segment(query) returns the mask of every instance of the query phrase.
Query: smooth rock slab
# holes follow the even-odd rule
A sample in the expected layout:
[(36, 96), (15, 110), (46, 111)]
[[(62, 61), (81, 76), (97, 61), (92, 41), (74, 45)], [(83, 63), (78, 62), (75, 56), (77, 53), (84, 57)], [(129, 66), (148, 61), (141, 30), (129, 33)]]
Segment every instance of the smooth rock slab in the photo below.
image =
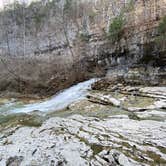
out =
[[(103, 120), (92, 117), (86, 117), (78, 115), (76, 115), (66, 118), (57, 118), (59, 117), (52, 118), (45, 122), (40, 128), (24, 127), (18, 129), (11, 135), (7, 136), (8, 141), (12, 141), (12, 144), (2, 144), (6, 138), (2, 138), (0, 142), (0, 153), (1, 155), (0, 166), (4, 166), (8, 161), (17, 162), (22, 166), (26, 166), (33, 165), (37, 166), (64, 165), (70, 166), (77, 165), (81, 166), (94, 165), (111, 165), (111, 163), (115, 163), (115, 165), (122, 165), (126, 166), (135, 165), (139, 165), (166, 164), (166, 153), (165, 155), (166, 147), (166, 121), (161, 122), (149, 120), (139, 121), (130, 119), (126, 116), (113, 116)], [(10, 160), (14, 158), (19, 160)]]
[(93, 102), (106, 104), (115, 106), (120, 107), (121, 103), (119, 99), (118, 101), (115, 97), (114, 99), (111, 95), (106, 95), (99, 93), (95, 93), (97, 94), (90, 94), (87, 96), (90, 101)]
[(166, 87), (143, 87), (145, 88), (141, 88), (140, 87), (139, 92), (147, 96), (157, 98), (166, 99)]

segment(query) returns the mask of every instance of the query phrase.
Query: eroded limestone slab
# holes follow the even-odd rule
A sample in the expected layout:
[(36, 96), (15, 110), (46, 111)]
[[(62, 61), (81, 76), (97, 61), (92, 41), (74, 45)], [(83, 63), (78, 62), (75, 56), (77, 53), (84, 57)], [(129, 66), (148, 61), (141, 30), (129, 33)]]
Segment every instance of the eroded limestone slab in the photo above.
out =
[[(61, 118), (55, 117), (48, 120), (39, 128), (31, 127), (22, 127), (18, 129), (10, 135), (7, 136), (0, 139), (0, 165), (4, 165), (9, 162), (19, 162), (20, 166), (37, 165), (41, 165), (45, 166), (50, 165), (57, 165), (59, 164), (72, 166), (73, 165), (79, 165), (83, 166), (92, 165), (110, 165), (111, 163), (115, 163), (115, 165), (122, 165), (126, 166), (131, 165), (139, 165), (166, 164), (166, 121), (158, 122), (160, 121), (146, 120), (139, 121), (129, 119), (127, 115), (123, 116), (117, 115), (111, 116), (105, 119), (100, 119), (92, 117), (86, 117), (79, 115), (74, 115), (67, 118)], [(3, 144), (7, 139), (10, 144)]]

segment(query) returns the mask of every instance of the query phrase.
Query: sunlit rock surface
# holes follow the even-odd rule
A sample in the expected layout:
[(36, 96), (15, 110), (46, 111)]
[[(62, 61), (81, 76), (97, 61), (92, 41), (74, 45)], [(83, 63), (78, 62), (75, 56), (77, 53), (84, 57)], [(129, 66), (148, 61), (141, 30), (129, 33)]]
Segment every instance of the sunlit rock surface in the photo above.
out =
[[(166, 102), (163, 96), (165, 96), (165, 87), (125, 87), (119, 85), (120, 88), (114, 88), (114, 91), (101, 91), (94, 90), (88, 93), (84, 83), (73, 88), (68, 92), (73, 92), (82, 89), (81, 94), (88, 95), (88, 98), (79, 99), (70, 104), (65, 108), (61, 110), (57, 110), (43, 113), (37, 109), (30, 113), (15, 114), (5, 117), (7, 118), (1, 116), (0, 133), (0, 166), (6, 165), (11, 166), (17, 165), (20, 166), (41, 166), (65, 165), (69, 166), (78, 165), (85, 166), (89, 165), (96, 166), (109, 166), (117, 166), (158, 165), (166, 166), (166, 115), (165, 104)], [(66, 97), (67, 90), (60, 94)], [(2, 101), (2, 107), (3, 103), (7, 103), (6, 101)], [(146, 95), (143, 94), (150, 94), (150, 96)]]
[(6, 137), (2, 137), (0, 143), (0, 165), (5, 165), (8, 161), (12, 166), (12, 162), (19, 162), (21, 166), (30, 165), (57, 165), (60, 163), (64, 165), (111, 165), (111, 163), (115, 165), (139, 165), (166, 164), (166, 121), (142, 120), (132, 120), (126, 115), (117, 115), (111, 116), (105, 119), (100, 119), (92, 117), (84, 117), (80, 115), (74, 115), (67, 118), (57, 118), (59, 117), (52, 118), (45, 122), (41, 127), (37, 128), (24, 127), (17, 129), (10, 135)]

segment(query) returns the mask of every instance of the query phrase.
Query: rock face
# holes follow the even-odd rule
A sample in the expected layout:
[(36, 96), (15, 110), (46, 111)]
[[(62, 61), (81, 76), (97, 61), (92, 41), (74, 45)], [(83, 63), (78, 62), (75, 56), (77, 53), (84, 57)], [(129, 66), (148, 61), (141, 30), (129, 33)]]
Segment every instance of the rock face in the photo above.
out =
[(18, 129), (11, 135), (7, 137), (8, 140), (12, 140), (12, 144), (4, 145), (3, 143), (6, 138), (1, 139), (0, 148), (1, 158), (0, 165), (18, 165), (22, 166), (35, 165), (41, 165), (45, 166), (50, 165), (122, 165), (124, 166), (137, 165), (166, 164), (166, 154), (163, 152), (166, 147), (166, 136), (165, 121), (161, 122), (145, 120), (143, 121), (132, 120), (125, 116), (111, 116), (108, 118), (102, 120), (97, 118), (91, 118), (75, 115), (68, 118), (51, 118), (39, 128), (29, 128), (25, 127)]
[[(24, 54), (28, 55), (35, 54), (42, 54), (53, 53), (61, 55), (70, 52), (68, 44), (69, 44), (63, 32), (66, 31), (71, 47), (75, 46), (72, 44), (78, 44), (82, 52), (85, 47), (85, 51), (90, 51), (89, 54), (94, 54), (92, 49), (103, 47), (103, 49), (98, 51), (95, 55), (103, 54), (103, 58), (106, 58), (109, 62), (109, 58), (113, 58), (112, 64), (120, 63), (127, 58), (136, 58), (136, 56), (140, 56), (139, 51), (145, 55), (146, 50), (153, 48), (153, 38), (157, 35), (155, 29), (157, 27), (158, 23), (165, 13), (165, 1), (161, 0), (154, 2), (153, 0), (147, 1), (139, 0), (130, 4), (130, 2), (123, 2), (118, 0), (116, 4), (113, 0), (112, 2), (106, 0), (104, 3), (100, 0), (85, 1), (74, 4), (74, 1), (69, 4), (63, 0), (58, 1), (53, 1), (52, 3), (46, 2), (33, 3), (28, 7), (20, 6), (13, 9), (17, 12), (8, 11), (10, 12), (5, 11), (5, 15), (0, 18), (6, 17), (5, 23), (2, 18), (1, 20), (3, 27), (0, 32), (2, 41), (1, 46), (1, 52), (4, 53), (10, 51), (10, 55), (20, 55)], [(104, 28), (108, 32), (109, 24), (113, 18), (121, 12), (124, 12), (127, 23), (125, 27), (125, 33), (130, 33), (126, 41), (124, 38), (120, 42), (120, 47), (115, 48), (111, 47), (107, 47), (106, 42), (102, 33)], [(77, 33), (83, 34), (80, 37), (79, 43), (73, 43), (77, 36)], [(64, 19), (65, 25), (65, 30), (58, 18)], [(132, 57), (126, 57), (131, 51), (136, 54)], [(6, 37), (4, 31), (11, 30)], [(22, 33), (24, 27), (26, 31), (26, 35)], [(112, 57), (115, 54), (120, 55), (115, 58)], [(10, 50), (7, 50), (7, 44), (9, 44)], [(23, 14), (21, 8), (25, 9)], [(22, 15), (25, 16), (25, 20), (23, 20)], [(22, 39), (22, 38), (25, 38), (25, 44)], [(58, 12), (54, 12), (55, 8)], [(36, 8), (40, 11), (35, 11)], [(66, 11), (63, 12), (64, 7)], [(75, 13), (76, 9), (78, 13)], [(64, 18), (62, 17), (64, 12)], [(16, 42), (12, 42), (13, 39)], [(23, 21), (25, 21), (25, 26)], [(11, 15), (12, 12), (13, 18)], [(111, 51), (113, 52), (106, 52)]]
[[(135, 166), (166, 165), (166, 114), (165, 110), (166, 106), (166, 91), (165, 87), (145, 87), (139, 86), (135, 87), (131, 86), (125, 86), (122, 84), (114, 85), (114, 88), (111, 83), (106, 89), (90, 91), (88, 97), (73, 103), (63, 110), (43, 114), (40, 112), (42, 119), (38, 116), (38, 111), (32, 112), (32, 115), (24, 115), (13, 118), (7, 120), (7, 124), (3, 123), (0, 127), (0, 165), (19, 166), (25, 166), (34, 165), (36, 166), (61, 165), (71, 166), (76, 165), (109, 166)], [(100, 80), (99, 83), (105, 83)], [(96, 87), (100, 87), (98, 83)], [(34, 123), (38, 121), (37, 125)]]
[(137, 65), (130, 68), (127, 66), (123, 66), (123, 68), (117, 67), (119, 68), (113, 68), (115, 67), (110, 68), (107, 73), (107, 78), (109, 78), (113, 83), (113, 81), (118, 83), (122, 83), (126, 85), (133, 85), (133, 86), (137, 85), (154, 86), (159, 85), (163, 86), (166, 85), (166, 81), (165, 83), (166, 77), (165, 77), (166, 72), (165, 68), (160, 69), (160, 67), (145, 66), (141, 65)]
[[(140, 111), (140, 112), (148, 110), (161, 109), (165, 109), (166, 107), (166, 89), (163, 85), (163, 87), (156, 86), (152, 87), (144, 87), (143, 85), (135, 86), (131, 86), (124, 81), (125, 82), (119, 81), (121, 82), (119, 83), (112, 81), (116, 79), (112, 79), (108, 77), (100, 80), (96, 82), (92, 85), (92, 89), (96, 91), (96, 92), (89, 95), (88, 96), (88, 97), (90, 101), (102, 104), (110, 105), (110, 104), (124, 109), (131, 112), (135, 112)], [(140, 103), (135, 101), (137, 101), (139, 97), (149, 98), (151, 102), (144, 104), (146, 105), (142, 104), (139, 108)], [(135, 105), (129, 104), (134, 98)], [(120, 93), (121, 97), (118, 96), (118, 93)], [(123, 83), (124, 84), (120, 84), (120, 83)], [(129, 85), (127, 86), (124, 85)]]
[[(16, 89), (16, 91), (26, 91), (28, 88), (30, 92), (35, 93), (41, 91), (47, 92), (64, 89), (62, 88), (91, 76), (95, 73), (99, 74), (101, 70), (110, 68), (111, 73), (118, 67), (117, 74), (122, 70), (126, 73), (126, 69), (129, 73), (129, 77), (133, 79), (137, 76), (146, 82), (150, 81), (154, 84), (165, 84), (165, 43), (156, 42), (156, 38), (159, 36), (157, 28), (162, 19), (165, 14), (165, 1), (161, 0), (157, 1), (152, 0), (146, 1), (142, 0), (134, 1), (134, 3), (125, 2), (120, 0), (114, 1), (107, 0), (103, 2), (102, 0), (82, 1), (72, 1), (68, 4), (65, 0), (56, 1), (54, 0), (50, 2), (46, 1), (33, 3), (28, 7), (15, 5), (15, 9), (7, 10), (0, 15), (1, 24), (3, 25), (0, 31), (0, 52), (4, 59), (0, 65), (1, 73), (1, 90), (12, 89)], [(123, 28), (123, 34), (118, 42), (113, 43), (107, 38), (109, 30), (109, 26), (112, 22), (121, 12), (124, 15), (126, 22)], [(154, 74), (150, 75), (148, 71), (147, 75), (141, 75), (142, 68), (139, 69), (140, 73), (130, 73), (130, 68), (136, 65), (144, 64), (147, 71), (147, 65), (153, 68)], [(15, 76), (20, 76), (23, 80), (21, 89), (17, 89), (19, 79)], [(7, 64), (8, 68), (4, 68)], [(153, 70), (149, 69), (150, 73)], [(72, 79), (74, 81), (68, 81)], [(15, 75), (12, 74), (14, 71)]]

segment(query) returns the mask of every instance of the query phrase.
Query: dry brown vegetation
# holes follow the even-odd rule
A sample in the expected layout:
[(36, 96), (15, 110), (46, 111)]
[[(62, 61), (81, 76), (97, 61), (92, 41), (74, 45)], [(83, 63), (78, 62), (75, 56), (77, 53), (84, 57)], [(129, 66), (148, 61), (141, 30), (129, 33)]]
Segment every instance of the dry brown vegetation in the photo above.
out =
[[(6, 56), (5, 58), (1, 58), (0, 69), (1, 73), (0, 74), (0, 91), (10, 91), (19, 92), (25, 94), (37, 94), (42, 96), (45, 95), (53, 95), (58, 91), (68, 87), (74, 84), (92, 77), (93, 76), (98, 76), (103, 74), (99, 67), (90, 65), (85, 61), (83, 66), (79, 65), (79, 63), (72, 63), (70, 58), (63, 56), (55, 57), (51, 56), (45, 56), (45, 58), (38, 57), (32, 58), (24, 57), (18, 58), (20, 57), (13, 57), (13, 58)], [(98, 75), (95, 74), (98, 73)]]

